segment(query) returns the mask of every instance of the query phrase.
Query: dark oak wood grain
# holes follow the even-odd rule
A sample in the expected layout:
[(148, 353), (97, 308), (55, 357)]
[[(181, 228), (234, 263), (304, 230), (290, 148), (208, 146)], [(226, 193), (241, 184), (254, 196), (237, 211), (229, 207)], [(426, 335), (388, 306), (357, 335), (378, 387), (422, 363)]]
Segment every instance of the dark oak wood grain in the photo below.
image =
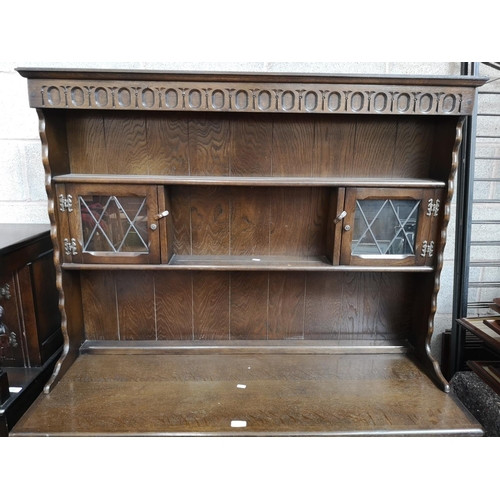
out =
[[(414, 308), (415, 303), (414, 301), (419, 299), (417, 290), (419, 286), (418, 280), (415, 280), (413, 275), (409, 273), (396, 273), (389, 275), (386, 273), (381, 273), (380, 277), (381, 281), (381, 293), (379, 299), (379, 310), (376, 339), (393, 339), (401, 336), (401, 332), (410, 332), (412, 328), (411, 321), (411, 312)], [(387, 314), (392, 310), (394, 314)]]
[(230, 330), (231, 340), (250, 340), (254, 339), (258, 340), (267, 339), (268, 335), (268, 315), (269, 293), (269, 283), (270, 279), (269, 274), (264, 272), (252, 273), (237, 272), (231, 274), (230, 305)]
[(306, 273), (285, 273), (277, 272), (269, 274), (269, 324), (268, 337), (270, 340), (287, 339), (304, 339), (305, 302), (306, 284)]
[(191, 200), (191, 186), (171, 186), (170, 193), (171, 205), (174, 209), (171, 210), (171, 224), (173, 227), (173, 253), (183, 255), (192, 255), (192, 223)]
[(396, 187), (400, 188), (407, 187), (411, 188), (416, 187), (424, 188), (431, 187), (446, 187), (446, 182), (429, 178), (411, 178), (393, 177), (389, 178), (340, 176), (316, 177), (275, 177), (261, 176), (257, 177), (241, 176), (176, 176), (154, 175), (132, 175), (126, 174), (114, 175), (67, 174), (54, 177), (55, 183), (118, 184), (133, 184), (174, 185), (233, 186), (274, 186), (307, 187)]
[(229, 175), (231, 154), (229, 146), (231, 142), (231, 122), (226, 118), (221, 116), (213, 117), (209, 117), (202, 114), (194, 119), (190, 118), (188, 123), (189, 131), (189, 143), (190, 175)]
[(249, 189), (241, 187), (232, 187), (231, 192), (230, 206), (231, 210), (230, 239), (230, 255), (265, 255), (270, 253), (270, 228), (271, 220), (272, 200), (274, 193), (270, 188), (253, 187)]
[(226, 273), (195, 272), (192, 274), (193, 286), (193, 304), (194, 340), (213, 340), (222, 339), (229, 340), (230, 336), (230, 323), (229, 319), (230, 311), (230, 275)]
[(356, 137), (353, 162), (351, 169), (356, 172), (369, 173), (376, 177), (392, 177), (395, 152), (397, 126), (397, 122), (391, 118), (381, 117), (376, 119), (371, 117), (364, 120), (358, 120), (356, 127)]
[(102, 272), (86, 272), (81, 274), (81, 279), (82, 297), (84, 308), (85, 338), (88, 340), (117, 340), (120, 338), (118, 317), (118, 307), (116, 286), (115, 279), (115, 273), (108, 271)]
[(342, 294), (343, 284), (343, 275), (330, 276), (325, 274), (307, 273), (306, 282), (307, 287), (306, 292), (306, 311), (304, 327), (304, 338), (307, 340), (335, 340), (339, 339), (341, 331), (341, 312), (343, 296)]
[[(230, 234), (230, 201), (224, 188), (218, 187), (199, 187), (191, 187), (191, 199), (190, 212), (192, 247), (192, 255), (229, 254)], [(173, 212), (177, 208), (173, 206)]]
[(311, 188), (311, 205), (309, 209), (311, 216), (308, 222), (306, 255), (326, 255), (327, 225), (333, 221), (329, 218), (330, 196), (330, 190), (324, 189), (315, 189)]
[(193, 305), (193, 284), (191, 272), (174, 272), (172, 273), (154, 273), (154, 283), (156, 310), (156, 325), (157, 331), (156, 338), (159, 340), (194, 340)]
[(66, 79), (111, 80), (122, 79), (126, 81), (154, 80), (161, 81), (177, 81), (218, 82), (223, 81), (242, 82), (317, 83), (342, 83), (377, 84), (389, 86), (395, 84), (406, 85), (476, 87), (483, 85), (489, 78), (483, 77), (460, 76), (398, 75), (329, 74), (321, 73), (302, 73), (286, 74), (279, 72), (211, 72), (176, 71), (140, 70), (94, 69), (42, 68), (20, 67), (15, 70), (24, 77), (30, 79), (52, 78), (57, 79)]
[(285, 116), (274, 116), (273, 133), (272, 166), (272, 175), (277, 177), (282, 176), (312, 176), (313, 169), (314, 147), (314, 136), (315, 124), (313, 118), (306, 116), (299, 116), (292, 118)]
[(273, 200), (270, 212), (270, 254), (275, 255), (286, 255), (303, 256), (307, 255), (307, 242), (309, 234), (309, 225), (311, 213), (311, 188), (277, 188), (273, 194)]
[(67, 129), (69, 156), (73, 173), (81, 173), (104, 174), (108, 173), (108, 158), (105, 138), (104, 115), (96, 111), (88, 111), (83, 113), (69, 113), (67, 117)]
[(147, 174), (152, 175), (189, 175), (190, 171), (188, 140), (189, 133), (188, 128), (188, 121), (187, 117), (181, 114), (175, 115), (160, 116), (153, 114), (149, 114), (146, 119), (146, 125), (148, 156), (151, 160), (148, 164)]
[[(351, 436), (447, 436), (482, 435), (482, 429), (459, 403), (438, 389), (425, 377), (412, 359), (402, 355), (318, 355), (183, 355), (81, 356), (51, 395), (41, 397), (13, 429), (13, 436), (136, 435), (180, 435)], [(233, 427), (235, 421), (242, 421), (246, 427)]]
[(119, 273), (116, 277), (117, 310), (119, 329), (119, 339), (127, 340), (144, 339), (156, 339), (155, 295), (153, 273), (130, 271), (129, 272)]
[[(115, 292), (115, 274), (110, 271), (95, 271), (82, 273), (82, 294), (84, 302), (86, 340), (109, 340), (123, 338), (119, 331), (135, 332), (126, 338), (137, 340), (208, 340), (215, 339), (238, 340), (295, 339), (364, 341), (396, 339), (403, 342), (409, 333), (416, 277), (407, 273), (352, 272), (334, 273), (260, 272), (221, 272), (215, 273), (182, 271), (152, 272), (145, 275), (128, 270), (121, 274), (121, 288)], [(134, 291), (122, 290), (128, 281), (141, 290), (141, 299), (129, 309), (129, 300)], [(138, 318), (146, 317), (144, 332), (137, 323)]]
[(231, 149), (230, 176), (271, 176), (272, 172), (273, 121), (273, 117), (266, 117), (262, 120), (252, 115), (248, 116), (234, 115), (231, 120), (231, 136), (232, 142)]
[(315, 126), (314, 160), (312, 174), (314, 176), (322, 177), (337, 176), (344, 178), (348, 175), (350, 175), (349, 170), (353, 162), (357, 117), (318, 117)]
[(124, 171), (131, 174), (148, 172), (149, 159), (148, 154), (148, 143), (145, 117), (134, 114), (126, 114), (126, 116), (112, 116), (106, 115), (104, 119), (104, 127), (108, 173), (113, 174), (118, 174)]
[(424, 177), (430, 173), (429, 165), (433, 144), (435, 128), (433, 123), (425, 122), (417, 118), (407, 118), (399, 121), (398, 124), (394, 160), (393, 175), (402, 175), (403, 177), (414, 178)]

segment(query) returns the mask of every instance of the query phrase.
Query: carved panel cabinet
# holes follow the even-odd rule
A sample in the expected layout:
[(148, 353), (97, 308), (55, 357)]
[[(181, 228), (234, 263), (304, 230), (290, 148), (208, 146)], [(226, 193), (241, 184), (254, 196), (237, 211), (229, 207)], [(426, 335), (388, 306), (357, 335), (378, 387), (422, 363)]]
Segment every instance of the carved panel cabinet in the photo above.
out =
[(0, 397), (0, 436), (5, 436), (42, 390), (43, 386), (50, 377), (62, 345), (61, 323), (53, 257), (53, 248), (48, 225), (34, 224), (0, 224), (0, 374), (1, 388)]
[(13, 431), (15, 435), (482, 435), (480, 425), (448, 394), (449, 386), (431, 353), (430, 344), (463, 122), (473, 110), (476, 88), (485, 82), (481, 78), (135, 72), (19, 69), (28, 80), (30, 105), (38, 111), (47, 179), (65, 350), (44, 393)]

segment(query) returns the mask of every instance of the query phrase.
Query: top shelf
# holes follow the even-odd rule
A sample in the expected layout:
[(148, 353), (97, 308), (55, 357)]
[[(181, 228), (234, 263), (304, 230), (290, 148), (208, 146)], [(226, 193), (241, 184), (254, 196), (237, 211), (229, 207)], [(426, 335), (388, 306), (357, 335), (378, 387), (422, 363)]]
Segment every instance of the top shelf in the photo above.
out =
[(307, 73), (257, 72), (244, 72), (236, 71), (230, 72), (198, 71), (194, 72), (186, 71), (111, 69), (66, 68), (19, 67), (14, 69), (22, 76), (31, 79), (77, 79), (106, 81), (107, 80), (124, 80), (139, 81), (144, 80), (182, 82), (228, 82), (311, 83), (336, 84), (348, 83), (390, 85), (440, 85), (457, 87), (468, 86), (479, 87), (488, 81), (488, 77), (474, 76), (440, 75), (411, 75), (363, 74)]
[(436, 187), (441, 188), (446, 186), (445, 182), (429, 179), (397, 178), (372, 178), (308, 177), (243, 177), (221, 176), (176, 176), (142, 175), (120, 175), (68, 174), (53, 177), (54, 182), (62, 183), (111, 184), (194, 185), (271, 186), (277, 186), (292, 187), (296, 186), (311, 187), (317, 186), (346, 187), (418, 187), (423, 188)]

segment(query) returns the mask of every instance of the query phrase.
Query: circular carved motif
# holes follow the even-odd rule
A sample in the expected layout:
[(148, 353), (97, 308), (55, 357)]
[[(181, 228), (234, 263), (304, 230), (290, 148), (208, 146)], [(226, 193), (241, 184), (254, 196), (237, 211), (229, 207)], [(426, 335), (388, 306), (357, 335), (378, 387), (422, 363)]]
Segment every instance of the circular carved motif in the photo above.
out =
[(259, 92), (258, 97), (258, 108), (264, 111), (270, 109), (272, 101), (272, 97), (270, 92), (266, 90)]
[(61, 96), (59, 88), (54, 86), (52, 86), (47, 89), (47, 94), (49, 103), (54, 106), (58, 106), (61, 102)]
[(120, 107), (126, 108), (130, 106), (132, 101), (131, 96), (131, 94), (128, 88), (124, 87), (120, 88), (119, 88), (117, 93), (118, 99), (118, 103)]
[(329, 93), (328, 100), (328, 109), (332, 112), (338, 111), (340, 109), (342, 102), (342, 97), (340, 93), (336, 91)]
[(165, 105), (167, 108), (174, 109), (178, 107), (179, 101), (179, 97), (178, 92), (176, 89), (170, 88), (165, 91)]
[(197, 109), (201, 107), (202, 103), (202, 93), (198, 90), (196, 89), (189, 91), (188, 98), (190, 108), (195, 109)]
[(116, 82), (114, 86), (93, 86), (83, 81), (75, 86), (49, 85), (40, 87), (42, 106), (62, 107), (72, 106), (78, 108), (95, 106), (103, 108), (113, 107), (147, 109), (176, 109), (180, 107), (189, 110), (210, 109), (214, 110), (243, 111), (251, 108), (255, 111), (272, 112), (355, 113), (458, 114), (463, 111), (467, 115), (472, 102), (468, 93), (464, 99), (463, 94), (435, 92), (428, 88), (422, 88), (423, 92), (419, 92), (415, 87), (408, 91), (408, 87), (402, 87), (402, 92), (395, 90), (351, 90), (347, 87), (336, 85), (337, 90), (330, 89), (318, 90), (315, 85), (304, 85), (305, 88), (289, 89), (263, 88), (257, 89), (243, 88), (219, 89), (199, 88), (195, 83), (192, 88), (170, 87), (132, 86), (124, 82)]
[(364, 94), (361, 92), (356, 92), (352, 94), (351, 101), (351, 107), (352, 111), (357, 112), (361, 111), (362, 110), (364, 106), (365, 98)]
[(85, 101), (85, 94), (82, 88), (78, 87), (73, 87), (70, 94), (71, 96), (71, 101), (73, 105), (78, 107), (83, 105)]
[(108, 89), (107, 89), (103, 87), (96, 87), (94, 91), (94, 98), (96, 103), (99, 107), (103, 107), (107, 106), (109, 101), (108, 94)]
[(398, 111), (403, 113), (408, 111), (410, 109), (411, 105), (411, 96), (407, 93), (403, 93), (397, 96), (397, 107)]
[(223, 91), (221, 90), (216, 90), (212, 92), (212, 107), (215, 109), (221, 109), (224, 107), (225, 101), (225, 95)]
[(142, 90), (141, 96), (142, 106), (146, 108), (150, 108), (154, 107), (155, 103), (155, 95), (153, 90), (149, 88), (145, 88), (147, 89)]
[(240, 90), (236, 92), (235, 97), (235, 104), (237, 109), (243, 110), (247, 108), (249, 104), (249, 96), (247, 91), (243, 90)]
[(457, 99), (455, 95), (451, 94), (448, 94), (444, 96), (444, 97), (441, 109), (445, 113), (450, 113), (454, 111), (456, 105)]
[(430, 112), (433, 106), (433, 101), (434, 99), (431, 93), (425, 93), (420, 97), (419, 102), (420, 111), (424, 113), (426, 113)]
[(375, 111), (380, 113), (385, 111), (389, 102), (387, 94), (383, 92), (379, 92), (374, 95), (373, 100), (373, 107)]
[(281, 106), (284, 111), (288, 111), (292, 110), (295, 106), (295, 93), (292, 91), (286, 90), (288, 91), (283, 92), (281, 100)]
[(310, 112), (315, 111), (318, 106), (318, 102), (319, 102), (317, 93), (313, 91), (311, 91), (306, 93), (304, 99), (304, 103), (306, 110)]

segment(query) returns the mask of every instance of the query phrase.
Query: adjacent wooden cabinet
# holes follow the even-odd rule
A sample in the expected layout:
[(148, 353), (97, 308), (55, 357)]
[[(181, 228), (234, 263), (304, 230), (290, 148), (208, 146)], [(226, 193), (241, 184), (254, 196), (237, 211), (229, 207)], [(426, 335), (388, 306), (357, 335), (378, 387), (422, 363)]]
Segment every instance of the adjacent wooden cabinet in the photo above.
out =
[[(15, 429), (14, 435), (127, 434), (373, 435), (412, 434), (479, 435), (482, 429), (447, 393), (450, 389), (431, 353), (430, 344), (463, 122), (474, 106), (476, 88), (486, 81), (479, 78), (255, 74), (213, 74), (19, 69), (28, 80), (30, 105), (38, 110), (47, 176), (59, 288), (62, 298), (65, 351), (43, 396)], [(100, 405), (91, 394), (106, 394), (106, 404)], [(125, 415), (125, 396), (133, 409)]]
[(0, 436), (7, 436), (9, 431), (40, 393), (44, 385), (50, 378), (62, 346), (61, 317), (58, 306), (59, 296), (56, 287), (56, 275), (53, 259), (53, 248), (50, 236), (50, 226), (39, 224), (0, 224)]
[(2, 333), (0, 348), (0, 367), (42, 367), (62, 345), (61, 318), (58, 306), (58, 294), (55, 283), (56, 279), (53, 257), (53, 249), (48, 225), (30, 224), (0, 224), (0, 305), (1, 309), (0, 326)]

